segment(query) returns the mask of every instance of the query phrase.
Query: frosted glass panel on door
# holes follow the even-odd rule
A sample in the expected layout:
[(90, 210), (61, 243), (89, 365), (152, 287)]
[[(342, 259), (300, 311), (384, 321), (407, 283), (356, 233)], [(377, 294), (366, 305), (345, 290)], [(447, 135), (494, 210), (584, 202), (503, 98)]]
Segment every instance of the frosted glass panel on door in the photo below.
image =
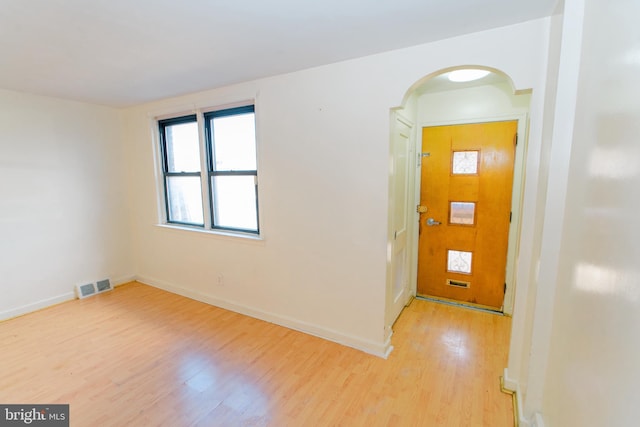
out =
[(453, 151), (452, 170), (452, 174), (478, 174), (478, 163), (479, 151)]
[(474, 225), (475, 211), (475, 202), (450, 202), (450, 218), (449, 220), (450, 224), (470, 225)]
[(447, 259), (447, 268), (449, 272), (455, 272), (460, 273), (471, 274), (472, 252), (459, 251), (455, 250), (448, 250)]

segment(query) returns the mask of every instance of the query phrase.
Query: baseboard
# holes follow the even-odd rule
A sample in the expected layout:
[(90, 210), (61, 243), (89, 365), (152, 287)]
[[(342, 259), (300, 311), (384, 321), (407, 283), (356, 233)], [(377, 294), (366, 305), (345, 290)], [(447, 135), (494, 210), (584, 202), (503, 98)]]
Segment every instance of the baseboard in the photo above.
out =
[(71, 291), (54, 297), (44, 299), (18, 307), (8, 310), (0, 312), (0, 321), (13, 318), (39, 310), (64, 302), (72, 300), (76, 298), (75, 292)]
[(530, 420), (526, 418), (523, 412), (524, 405), (523, 407), (522, 395), (519, 384), (517, 381), (510, 378), (508, 368), (505, 368), (501, 384), (503, 391), (512, 394), (514, 401), (514, 409), (515, 427), (545, 427), (544, 419), (541, 413), (535, 413)]
[(535, 413), (533, 418), (533, 422), (531, 423), (531, 427), (545, 427), (544, 418), (543, 420), (542, 414), (538, 413)]
[[(72, 291), (53, 297), (44, 299), (5, 311), (0, 311), (0, 321), (6, 320), (33, 312), (58, 304), (72, 300), (77, 298), (76, 293)], [(136, 277), (133, 275), (129, 275), (123, 276), (113, 279), (109, 279), (114, 287), (119, 286), (134, 281)]]
[(239, 303), (190, 290), (180, 286), (146, 276), (137, 276), (136, 280), (141, 283), (218, 307), (275, 324), (337, 343), (386, 359), (391, 352), (392, 348), (389, 336), (385, 343), (381, 344), (362, 339), (333, 330), (281, 315), (252, 307)]
[(390, 354), (393, 350), (394, 348), (391, 344), (391, 339), (393, 334), (393, 330), (391, 326), (387, 326), (386, 328), (385, 326), (385, 342), (383, 347), (386, 349), (385, 352), (384, 356), (381, 356), (385, 359), (387, 359)]
[(524, 417), (523, 408), (522, 396), (518, 382), (512, 379), (509, 375), (508, 368), (505, 368), (501, 384), (503, 391), (512, 394), (513, 398), (514, 420), (515, 427), (531, 427), (529, 421)]
[(112, 279), (111, 278), (111, 282), (114, 288), (132, 282), (136, 281), (136, 276), (134, 275), (128, 275), (126, 276), (122, 276), (118, 278)]
[(510, 391), (515, 392), (517, 391), (518, 387), (518, 382), (512, 379), (509, 375), (508, 368), (504, 368), (504, 372), (503, 379), (504, 388)]

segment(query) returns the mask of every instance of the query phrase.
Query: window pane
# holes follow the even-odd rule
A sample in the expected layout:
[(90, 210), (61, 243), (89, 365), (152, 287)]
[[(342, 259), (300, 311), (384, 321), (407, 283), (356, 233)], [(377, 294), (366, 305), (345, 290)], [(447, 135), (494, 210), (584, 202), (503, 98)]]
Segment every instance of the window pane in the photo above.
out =
[(475, 202), (450, 202), (450, 223), (454, 224), (473, 225), (475, 216)]
[(216, 176), (212, 177), (212, 186), (214, 194), (214, 226), (219, 227), (240, 229), (254, 231), (258, 231), (257, 214), (257, 202), (254, 176), (239, 176)]
[(200, 177), (196, 176), (173, 176), (167, 178), (167, 200), (169, 221), (199, 225), (203, 225), (204, 221)]
[(470, 274), (471, 272), (472, 252), (459, 251), (453, 250), (448, 250), (447, 263), (447, 267), (448, 271), (453, 272), (463, 273)]
[(167, 172), (196, 172), (200, 171), (200, 157), (199, 146), (198, 127), (196, 122), (183, 123), (165, 126), (165, 133), (167, 156)]
[(213, 136), (213, 150), (214, 170), (218, 171), (243, 170), (256, 170), (255, 117), (254, 113), (245, 113), (241, 114), (211, 118), (211, 125)]
[(478, 151), (458, 151), (453, 153), (452, 170), (454, 174), (477, 174), (478, 170)]

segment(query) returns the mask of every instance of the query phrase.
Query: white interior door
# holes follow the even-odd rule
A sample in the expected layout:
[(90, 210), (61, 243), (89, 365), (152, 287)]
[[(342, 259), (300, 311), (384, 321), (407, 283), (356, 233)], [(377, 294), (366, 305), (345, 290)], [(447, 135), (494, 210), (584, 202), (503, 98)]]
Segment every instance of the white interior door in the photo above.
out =
[(390, 275), (389, 280), (391, 288), (390, 296), (391, 300), (388, 305), (388, 325), (393, 324), (412, 295), (409, 290), (410, 268), (410, 253), (408, 245), (408, 227), (410, 218), (409, 197), (410, 168), (413, 157), (413, 145), (411, 141), (413, 133), (413, 124), (407, 119), (401, 116), (398, 111), (394, 113), (393, 129), (391, 139), (391, 147), (390, 198), (391, 203), (390, 216), (391, 227), (390, 246)]

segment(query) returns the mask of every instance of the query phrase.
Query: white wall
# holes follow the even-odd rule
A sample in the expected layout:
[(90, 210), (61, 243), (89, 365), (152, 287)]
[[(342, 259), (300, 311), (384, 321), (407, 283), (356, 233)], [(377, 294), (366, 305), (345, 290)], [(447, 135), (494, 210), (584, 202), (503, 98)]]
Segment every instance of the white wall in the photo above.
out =
[(553, 141), (569, 145), (567, 198), (560, 202), (566, 211), (562, 225), (558, 273), (554, 285), (556, 290), (547, 371), (536, 373), (544, 379), (542, 412), (547, 426), (636, 426), (640, 417), (640, 367), (640, 343), (638, 332), (640, 325), (640, 224), (638, 220), (640, 176), (640, 107), (638, 103), (640, 60), (640, 27), (636, 24), (640, 11), (640, 2), (629, 0), (567, 0), (565, 13), (584, 10), (584, 22), (576, 12), (564, 21), (583, 31), (581, 63), (574, 76), (577, 86), (575, 119), (570, 122), (573, 134), (570, 141)]
[(128, 233), (129, 226), (121, 140), (122, 114), (114, 109), (1, 90), (0, 96), (0, 237), (0, 319), (8, 318), (74, 297), (75, 284), (107, 278), (117, 282), (133, 276)]
[(461, 121), (482, 118), (494, 118), (505, 116), (519, 115), (528, 113), (531, 96), (529, 92), (518, 95), (514, 95), (512, 86), (507, 82), (455, 90), (426, 93), (420, 96), (418, 103), (418, 121), (421, 125)]
[[(467, 64), (488, 65), (509, 74), (517, 89), (532, 89), (532, 147), (539, 150), (547, 44), (548, 20), (544, 19), (275, 77), (135, 107), (126, 112), (134, 217), (134, 251), (138, 275), (146, 282), (333, 339), (381, 355), (388, 349), (384, 329), (386, 292), (385, 273), (387, 238), (387, 191), (389, 143), (389, 109), (399, 105), (408, 89), (426, 75), (448, 67)], [(263, 242), (251, 242), (159, 227), (152, 136), (153, 116), (244, 100), (255, 97), (257, 110)], [(225, 286), (216, 285), (218, 274), (225, 276)], [(525, 203), (536, 200), (533, 194)]]
[[(556, 228), (544, 227), (558, 221), (557, 206), (547, 204), (547, 188), (558, 189), (558, 175), (566, 174), (566, 167), (556, 167), (553, 172), (554, 176), (550, 179), (550, 160), (552, 150), (566, 150), (564, 143), (553, 144), (554, 122), (557, 113), (561, 116), (572, 113), (574, 105), (571, 104), (571, 99), (563, 101), (560, 107), (556, 107), (558, 75), (563, 27), (562, 4), (549, 21), (550, 26), (548, 43), (547, 78), (545, 87), (543, 125), (539, 150), (528, 150), (526, 187), (536, 184), (535, 201), (523, 216), (522, 233), (530, 236), (521, 240), (520, 255), (518, 261), (518, 283), (527, 283), (526, 287), (519, 287), (516, 293), (512, 323), (508, 368), (505, 372), (505, 384), (508, 388), (517, 392), (519, 414), (521, 426), (528, 425), (528, 421), (540, 407), (541, 380), (544, 376), (540, 361), (546, 360), (546, 349), (548, 345), (553, 304), (553, 290), (545, 278), (543, 283), (539, 279), (541, 257), (545, 256), (547, 261), (553, 262), (558, 257), (553, 252), (558, 245), (554, 240), (560, 235)], [(572, 73), (574, 65), (570, 54), (576, 55), (574, 46), (570, 44), (564, 48), (569, 53), (563, 62), (564, 73), (569, 81), (574, 78)], [(543, 275), (553, 274), (553, 268), (549, 268), (545, 265)], [(542, 248), (542, 235), (548, 236), (544, 252)], [(528, 393), (530, 380), (534, 382), (534, 393)], [(569, 26), (567, 32), (573, 34), (573, 29)], [(537, 165), (537, 170), (532, 170), (531, 164)], [(550, 207), (552, 211), (544, 216)], [(534, 367), (530, 362), (533, 356)], [(526, 263), (526, 267), (522, 266), (522, 261)], [(564, 92), (572, 89), (567, 87)]]

